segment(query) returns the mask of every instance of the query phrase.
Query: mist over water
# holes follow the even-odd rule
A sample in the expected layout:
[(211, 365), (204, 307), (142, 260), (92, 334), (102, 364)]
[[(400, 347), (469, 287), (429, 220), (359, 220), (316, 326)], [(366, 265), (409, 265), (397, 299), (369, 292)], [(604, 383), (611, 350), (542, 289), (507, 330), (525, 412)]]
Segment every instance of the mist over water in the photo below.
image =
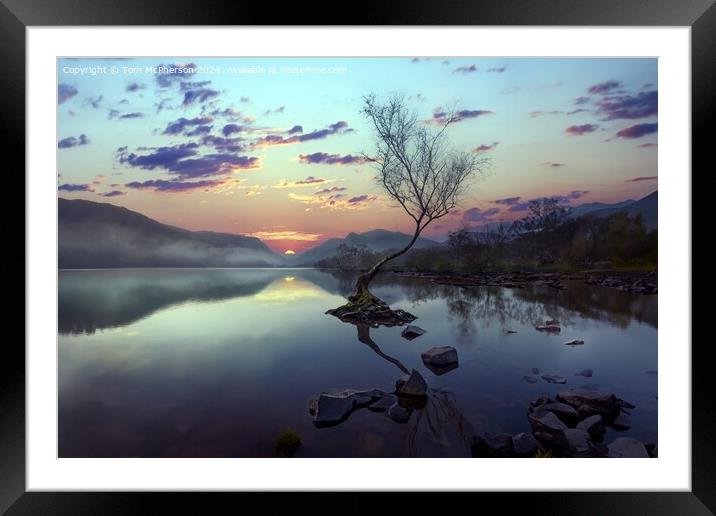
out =
[[(530, 430), (525, 411), (533, 398), (584, 385), (612, 392), (634, 404), (631, 429), (620, 433), (609, 429), (606, 441), (622, 435), (657, 441), (657, 297), (574, 283), (562, 292), (539, 284), (520, 289), (485, 287), (466, 289), (386, 274), (377, 277), (374, 292), (395, 308), (406, 309), (420, 318), (414, 322), (428, 333), (410, 342), (400, 336), (401, 328), (359, 328), (323, 313), (343, 303), (352, 286), (352, 276), (309, 269), (169, 269), (149, 270), (60, 271), (59, 281), (59, 456), (64, 457), (274, 457), (274, 439), (289, 427), (299, 432), (303, 444), (295, 456), (340, 457), (469, 456), (469, 435), (482, 431), (515, 433)], [(414, 409), (407, 423), (397, 423), (381, 413), (358, 409), (344, 422), (331, 428), (316, 428), (308, 411), (308, 400), (322, 392), (375, 388), (392, 392), (394, 381), (403, 374), (397, 363), (419, 371), (433, 391), (426, 405)], [(422, 364), (420, 353), (433, 346), (457, 347), (460, 367), (438, 376)], [(567, 378), (566, 386), (523, 381), (533, 368)], [(547, 318), (559, 319), (563, 328), (559, 336), (537, 332), (533, 325)], [(565, 346), (564, 341), (584, 338), (584, 346)], [(574, 374), (587, 368), (595, 371), (590, 379)]]

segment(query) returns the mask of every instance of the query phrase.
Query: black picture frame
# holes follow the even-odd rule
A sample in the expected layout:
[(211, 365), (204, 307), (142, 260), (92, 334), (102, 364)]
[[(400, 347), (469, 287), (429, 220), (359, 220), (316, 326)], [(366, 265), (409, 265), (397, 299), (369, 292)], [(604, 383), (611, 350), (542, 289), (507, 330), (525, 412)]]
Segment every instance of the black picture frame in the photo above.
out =
[[(421, 0), (364, 1), (354, 5), (317, 1), (307, 4), (205, 0), (0, 0), (0, 114), (4, 135), (3, 146), (19, 158), (13, 173), (19, 178), (18, 170), (24, 170), (25, 129), (25, 31), (27, 26), (196, 25), (412, 25), (691, 26), (692, 55), (692, 165), (705, 170), (709, 124), (713, 126), (716, 77), (716, 7), (713, 0), (521, 0), (481, 1)], [(151, 503), (161, 503), (162, 513), (173, 511), (209, 514), (236, 503), (238, 494), (96, 493), (25, 492), (25, 352), (18, 340), (5, 342), (0, 397), (0, 514), (129, 514), (148, 509)], [(531, 513), (568, 514), (712, 514), (716, 509), (716, 417), (708, 392), (712, 392), (711, 363), (707, 358), (708, 341), (692, 347), (692, 492), (532, 493), (486, 493), (477, 495), (482, 507), (497, 507), (506, 512), (522, 509)], [(364, 511), (375, 507), (374, 494), (351, 495), (352, 501), (342, 501), (340, 507)], [(445, 509), (443, 498), (416, 494), (411, 500), (426, 509), (432, 502)], [(277, 499), (271, 495), (243, 494), (242, 503), (272, 504)], [(18, 267), (24, 259), (24, 249), (11, 256), (11, 264)], [(689, 346), (689, 342), (663, 344)], [(25, 277), (33, 272), (25, 269)]]

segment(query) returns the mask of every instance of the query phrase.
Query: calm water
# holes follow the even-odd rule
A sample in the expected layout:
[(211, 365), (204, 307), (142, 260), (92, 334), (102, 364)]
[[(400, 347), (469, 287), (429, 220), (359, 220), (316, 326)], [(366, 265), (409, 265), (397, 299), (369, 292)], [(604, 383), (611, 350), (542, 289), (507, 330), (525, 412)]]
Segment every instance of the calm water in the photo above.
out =
[[(605, 442), (619, 435), (657, 441), (657, 298), (573, 283), (564, 292), (537, 285), (522, 289), (448, 287), (386, 274), (375, 282), (374, 292), (394, 307), (409, 310), (428, 333), (410, 342), (400, 336), (401, 328), (358, 328), (323, 313), (343, 303), (352, 283), (349, 277), (313, 270), (134, 270), (61, 272), (59, 283), (59, 454), (63, 457), (210, 457), (273, 456), (276, 436), (290, 427), (300, 433), (303, 443), (296, 456), (379, 456), (469, 456), (468, 436), (480, 431), (517, 433), (530, 430), (525, 414), (529, 401), (541, 395), (584, 385), (610, 391), (638, 406), (632, 412), (632, 429), (618, 434), (609, 429)], [(408, 423), (398, 424), (382, 413), (359, 409), (344, 422), (331, 428), (315, 428), (306, 403), (317, 394), (348, 389), (378, 388), (389, 392), (402, 371), (379, 352), (421, 372), (432, 390), (426, 406), (414, 408)], [(460, 367), (438, 377), (423, 365), (419, 354), (432, 346), (456, 346)], [(568, 378), (567, 384), (528, 383), (522, 378), (534, 368)], [(560, 335), (542, 334), (532, 324), (553, 317), (563, 323)], [(569, 347), (562, 343), (573, 338), (585, 339), (585, 346)], [(586, 368), (595, 370), (592, 379), (574, 375)]]

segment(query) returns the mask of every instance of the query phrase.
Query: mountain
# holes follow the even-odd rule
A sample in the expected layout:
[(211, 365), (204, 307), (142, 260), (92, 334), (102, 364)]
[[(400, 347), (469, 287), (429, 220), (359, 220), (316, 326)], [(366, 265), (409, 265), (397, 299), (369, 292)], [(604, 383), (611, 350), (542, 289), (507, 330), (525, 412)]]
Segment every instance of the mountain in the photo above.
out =
[(631, 219), (637, 215), (641, 215), (644, 226), (647, 230), (657, 229), (658, 225), (658, 192), (656, 191), (643, 198), (633, 202), (623, 207), (610, 207), (589, 212), (591, 215), (597, 217), (606, 217), (619, 212), (625, 212)]
[(161, 223), (141, 214), (119, 206), (82, 200), (70, 200), (58, 198), (58, 257), (59, 267), (64, 269), (134, 267), (254, 267), (283, 265), (283, 258), (274, 253), (259, 239), (240, 235), (202, 231), (190, 231)]
[[(413, 236), (403, 233), (378, 229), (362, 233), (351, 232), (344, 238), (336, 238), (328, 240), (317, 246), (308, 250), (292, 259), (293, 264), (304, 266), (310, 266), (323, 259), (335, 256), (338, 248), (342, 243), (351, 246), (365, 246), (375, 252), (382, 252), (399, 249), (408, 244)], [(442, 245), (437, 242), (420, 236), (412, 248), (417, 249)]]
[(635, 202), (632, 198), (621, 202), (611, 204), (598, 202), (582, 204), (571, 209), (569, 213), (569, 218), (575, 218), (597, 211), (611, 209), (618, 210), (626, 207)]

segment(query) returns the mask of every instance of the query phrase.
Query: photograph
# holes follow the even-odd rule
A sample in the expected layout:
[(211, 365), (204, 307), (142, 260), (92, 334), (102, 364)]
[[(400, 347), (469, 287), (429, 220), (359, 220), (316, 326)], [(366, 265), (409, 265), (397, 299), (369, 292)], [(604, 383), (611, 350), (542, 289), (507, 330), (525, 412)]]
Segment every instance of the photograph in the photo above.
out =
[[(57, 221), (57, 250), (57, 341), (44, 351), (57, 355), (57, 458), (658, 458), (658, 120), (658, 57), (477, 57), (455, 56), (247, 57), (160, 55), (151, 57), (57, 57), (56, 145)], [(52, 165), (44, 180), (53, 196)]]

